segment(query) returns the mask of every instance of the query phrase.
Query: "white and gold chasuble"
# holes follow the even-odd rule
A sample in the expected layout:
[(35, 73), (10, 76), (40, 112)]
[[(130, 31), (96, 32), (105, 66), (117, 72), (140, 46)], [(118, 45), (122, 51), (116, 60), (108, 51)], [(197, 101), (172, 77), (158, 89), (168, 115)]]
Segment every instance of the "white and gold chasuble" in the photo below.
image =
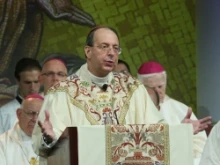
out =
[[(91, 125), (116, 124), (140, 124), (157, 123), (163, 120), (161, 115), (156, 108), (150, 98), (144, 86), (139, 81), (132, 77), (117, 73), (109, 73), (109, 75), (103, 79), (91, 75), (88, 70), (86, 64), (80, 68), (76, 75), (72, 75), (68, 81), (62, 82), (56, 85), (50, 89), (45, 97), (44, 103), (41, 111), (39, 115), (39, 120), (44, 122), (45, 116), (44, 110), (48, 110), (50, 114), (50, 120), (53, 126), (57, 138), (61, 135), (65, 128), (70, 126)], [(39, 126), (36, 124), (32, 137), (33, 137), (34, 149), (38, 154), (41, 147), (42, 143), (42, 135)], [(108, 85), (106, 92), (100, 87), (105, 83)]]

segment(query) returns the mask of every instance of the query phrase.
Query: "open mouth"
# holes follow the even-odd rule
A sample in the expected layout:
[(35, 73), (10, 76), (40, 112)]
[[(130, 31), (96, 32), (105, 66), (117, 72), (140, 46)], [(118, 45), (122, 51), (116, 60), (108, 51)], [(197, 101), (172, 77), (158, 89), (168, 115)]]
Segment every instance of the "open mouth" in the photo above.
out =
[(112, 60), (107, 60), (109, 61), (105, 61), (105, 63), (107, 66), (111, 66), (115, 64), (114, 63)]

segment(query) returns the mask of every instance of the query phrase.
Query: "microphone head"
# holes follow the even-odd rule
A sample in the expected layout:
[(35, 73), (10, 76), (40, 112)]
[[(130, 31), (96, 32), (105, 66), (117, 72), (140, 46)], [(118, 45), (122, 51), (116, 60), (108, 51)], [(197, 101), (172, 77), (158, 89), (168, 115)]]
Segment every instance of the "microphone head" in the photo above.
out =
[(108, 86), (109, 85), (105, 84), (102, 86), (102, 90), (105, 91), (106, 91)]

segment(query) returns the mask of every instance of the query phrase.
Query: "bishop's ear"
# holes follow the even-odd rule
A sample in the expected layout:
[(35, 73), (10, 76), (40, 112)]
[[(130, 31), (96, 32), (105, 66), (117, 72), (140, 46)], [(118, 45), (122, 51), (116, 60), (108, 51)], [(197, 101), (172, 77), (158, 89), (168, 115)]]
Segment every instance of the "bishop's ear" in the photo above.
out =
[(89, 58), (87, 59), (91, 58), (91, 47), (86, 45), (84, 48), (84, 53), (85, 51), (86, 58)]
[(22, 111), (22, 109), (18, 108), (16, 112), (17, 118), (20, 119)]

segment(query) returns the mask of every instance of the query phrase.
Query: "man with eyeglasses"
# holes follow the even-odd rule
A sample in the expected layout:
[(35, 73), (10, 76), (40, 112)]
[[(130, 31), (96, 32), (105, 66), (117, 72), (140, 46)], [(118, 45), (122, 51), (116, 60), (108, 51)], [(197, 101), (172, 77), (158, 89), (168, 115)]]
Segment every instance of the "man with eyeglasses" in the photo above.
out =
[(120, 59), (119, 58), (118, 63), (115, 68), (114, 70), (115, 72), (119, 72), (129, 75), (131, 74), (129, 65), (128, 64), (126, 61)]
[(45, 159), (41, 158), (39, 158), (39, 156), (35, 154), (33, 149), (32, 146), (32, 142), (31, 138), (35, 123), (36, 123), (38, 115), (44, 100), (42, 96), (38, 94), (31, 94), (33, 95), (28, 95), (23, 101), (21, 107), (17, 109), (16, 113), (17, 115), (18, 121), (14, 126), (14, 127), (9, 130), (1, 135), (0, 136), (0, 164), (3, 165), (11, 165), (15, 164), (22, 165), (38, 165), (39, 163), (39, 159), (43, 159), (42, 160), (41, 162), (45, 162)]
[(46, 95), (47, 90), (51, 87), (57, 83), (61, 81), (65, 81), (67, 77), (67, 69), (66, 65), (62, 59), (58, 58), (50, 58), (45, 61), (42, 66), (42, 72), (40, 77), (40, 81), (43, 86), (44, 90), (44, 95)]
[(17, 63), (15, 69), (14, 74), (17, 86), (18, 86), (17, 96), (11, 101), (4, 105), (0, 108), (0, 134), (3, 133), (13, 127), (17, 119), (16, 116), (16, 112), (17, 108), (19, 108), (22, 102), (23, 98), (25, 98), (27, 95), (39, 93), (40, 87), (39, 77), (41, 72), (41, 67), (38, 61), (34, 59), (30, 58), (21, 58)]
[(193, 125), (194, 126), (199, 127), (198, 132), (194, 132), (193, 141), (194, 161), (194, 165), (198, 165), (200, 161), (204, 146), (206, 142), (207, 136), (204, 130), (207, 126), (211, 124), (211, 117), (209, 116), (199, 120), (197, 118), (190, 108), (186, 105), (178, 101), (171, 98), (166, 94), (167, 78), (166, 72), (162, 65), (159, 63), (155, 61), (149, 61), (144, 63), (139, 67), (138, 72), (138, 78), (145, 86), (150, 96), (154, 95), (156, 91), (159, 97), (159, 102), (158, 109), (167, 123), (169, 124), (192, 123)]
[(43, 150), (51, 147), (61, 135), (65, 128), (69, 126), (92, 125), (117, 124), (140, 124), (157, 123), (163, 120), (160, 114), (152, 102), (143, 85), (136, 79), (130, 76), (120, 73), (112, 72), (117, 64), (121, 50), (117, 32), (112, 28), (104, 26), (98, 26), (91, 30), (88, 34), (84, 51), (88, 62), (80, 68), (77, 72), (69, 77), (69, 81), (61, 82), (48, 90), (39, 118), (38, 126), (36, 123), (32, 138), (35, 151), (37, 154), (44, 155)]

